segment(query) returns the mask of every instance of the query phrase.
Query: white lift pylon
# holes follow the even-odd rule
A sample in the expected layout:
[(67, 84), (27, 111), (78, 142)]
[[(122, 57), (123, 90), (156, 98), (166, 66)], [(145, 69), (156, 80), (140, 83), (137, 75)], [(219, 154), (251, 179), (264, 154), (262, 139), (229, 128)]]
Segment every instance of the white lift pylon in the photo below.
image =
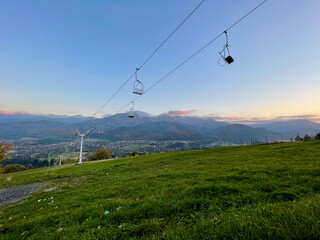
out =
[(85, 136), (89, 136), (89, 129), (86, 133), (80, 134), (78, 130), (76, 132), (76, 135), (81, 137), (80, 149), (79, 158), (79, 162), (77, 163), (78, 165), (82, 164), (82, 153), (83, 143), (83, 139)]

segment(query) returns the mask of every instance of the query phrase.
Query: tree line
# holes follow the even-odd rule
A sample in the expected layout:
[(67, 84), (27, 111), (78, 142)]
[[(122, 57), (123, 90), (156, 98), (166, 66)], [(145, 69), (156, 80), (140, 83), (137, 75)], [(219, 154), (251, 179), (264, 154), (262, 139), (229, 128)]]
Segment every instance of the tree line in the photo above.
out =
[(307, 134), (303, 137), (300, 137), (298, 133), (295, 139), (295, 141), (299, 142), (304, 141), (320, 140), (320, 133), (317, 133), (314, 137), (310, 136)]

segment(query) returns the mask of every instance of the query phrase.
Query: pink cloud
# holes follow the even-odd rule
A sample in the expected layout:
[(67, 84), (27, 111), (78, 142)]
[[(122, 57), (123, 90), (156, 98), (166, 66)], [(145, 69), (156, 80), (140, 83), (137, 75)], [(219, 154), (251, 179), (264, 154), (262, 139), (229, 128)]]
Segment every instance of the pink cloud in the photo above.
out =
[(202, 116), (205, 117), (212, 118), (216, 120), (229, 122), (234, 123), (250, 124), (263, 123), (268, 123), (276, 121), (292, 120), (297, 119), (305, 119), (318, 123), (320, 122), (320, 115), (302, 115), (282, 116), (261, 117), (252, 117), (226, 116), (221, 116), (217, 114), (211, 113), (213, 114), (209, 114)]
[(176, 116), (181, 116), (194, 115), (192, 114), (196, 112), (196, 110), (177, 110), (175, 111), (170, 111), (166, 113), (164, 113), (165, 115), (173, 117)]
[(18, 112), (13, 112), (5, 110), (0, 110), (0, 114), (5, 115), (26, 115), (26, 113)]

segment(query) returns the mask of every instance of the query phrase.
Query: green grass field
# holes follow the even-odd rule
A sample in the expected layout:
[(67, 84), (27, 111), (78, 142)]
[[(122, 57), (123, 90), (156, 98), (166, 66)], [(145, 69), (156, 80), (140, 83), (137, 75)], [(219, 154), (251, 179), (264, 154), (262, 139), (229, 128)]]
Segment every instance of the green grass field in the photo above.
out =
[(131, 145), (124, 147), (124, 150), (131, 151), (138, 151), (139, 149), (143, 149), (149, 146), (146, 144), (134, 144), (132, 145)]
[[(320, 141), (313, 142), (219, 148), (207, 150), (196, 150), (155, 154), (86, 164), (79, 166), (72, 165), (37, 169), (14, 173), (0, 175), (0, 188), (36, 182), (49, 182), (47, 188), (55, 186), (55, 190), (48, 192), (41, 191), (24, 200), (14, 204), (4, 206), (0, 208), (0, 239), (320, 239)], [(108, 209), (109, 215), (103, 215)]]

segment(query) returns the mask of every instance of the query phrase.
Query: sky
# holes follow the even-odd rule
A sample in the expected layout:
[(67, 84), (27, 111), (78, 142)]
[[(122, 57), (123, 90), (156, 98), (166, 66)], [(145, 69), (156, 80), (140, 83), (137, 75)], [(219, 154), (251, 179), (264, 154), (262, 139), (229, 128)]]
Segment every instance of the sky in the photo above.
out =
[[(0, 4), (0, 109), (2, 113), (22, 112), (34, 114), (79, 115), (92, 116), (163, 41), (200, 2), (199, 0), (132, 0), (84, 1), (80, 0), (56, 1), (42, 1), (2, 0)], [(231, 57), (235, 59), (234, 63), (221, 67), (216, 63), (219, 58), (218, 53), (225, 43), (224, 36), (220, 38), (135, 102), (135, 109), (155, 115), (166, 112), (183, 115), (205, 116), (223, 120), (244, 121), (275, 119), (305, 118), (320, 121), (320, 0), (268, 0), (266, 3), (228, 32)], [(138, 78), (148, 88), (195, 52), (260, 3), (261, 0), (206, 0), (201, 6), (149, 61), (138, 73)], [(132, 93), (133, 79), (95, 116), (99, 117), (116, 113), (137, 96)], [(127, 112), (131, 105), (122, 110)]]

